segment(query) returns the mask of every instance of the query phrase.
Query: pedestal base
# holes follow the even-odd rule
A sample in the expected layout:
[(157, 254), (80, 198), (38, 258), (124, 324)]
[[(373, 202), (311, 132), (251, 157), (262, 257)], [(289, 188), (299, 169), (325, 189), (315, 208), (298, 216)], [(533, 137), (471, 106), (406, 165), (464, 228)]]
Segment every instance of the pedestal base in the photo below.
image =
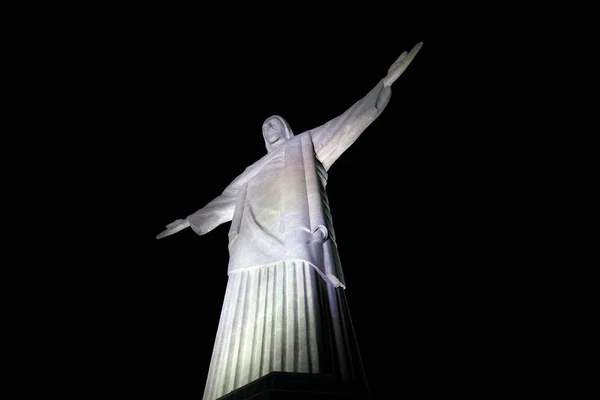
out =
[(371, 400), (368, 390), (364, 382), (356, 381), (343, 381), (335, 377), (319, 374), (276, 372), (272, 372), (219, 398), (218, 400), (277, 400), (281, 399), (292, 400), (310, 399), (345, 400)]

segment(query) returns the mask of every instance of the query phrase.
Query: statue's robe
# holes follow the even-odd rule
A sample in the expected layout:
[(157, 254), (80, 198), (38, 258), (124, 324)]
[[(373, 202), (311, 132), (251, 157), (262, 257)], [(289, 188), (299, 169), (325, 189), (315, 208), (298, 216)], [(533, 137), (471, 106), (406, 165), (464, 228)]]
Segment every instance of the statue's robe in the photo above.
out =
[(360, 373), (357, 369), (358, 356), (343, 292), (345, 286), (326, 192), (327, 172), (336, 159), (348, 148), (383, 110), (392, 93), (381, 81), (367, 95), (338, 117), (321, 126), (294, 136), (286, 121), (276, 116), (284, 124), (286, 141), (274, 149), (265, 138), (268, 154), (250, 166), (227, 187), (223, 193), (197, 212), (187, 217), (192, 229), (201, 235), (230, 220), (228, 282), (204, 395), (205, 400), (218, 398), (272, 371), (319, 373), (330, 373), (345, 379), (355, 379)]

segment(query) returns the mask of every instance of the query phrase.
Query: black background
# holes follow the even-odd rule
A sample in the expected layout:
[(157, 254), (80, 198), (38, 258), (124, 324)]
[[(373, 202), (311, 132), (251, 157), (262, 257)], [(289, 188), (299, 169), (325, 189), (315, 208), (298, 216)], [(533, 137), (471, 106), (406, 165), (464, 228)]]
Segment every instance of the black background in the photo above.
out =
[[(26, 102), (23, 126), (52, 127), (52, 135), (44, 135), (35, 148), (42, 154), (57, 149), (41, 175), (43, 198), (63, 203), (55, 176), (65, 177), (69, 192), (56, 225), (69, 225), (53, 251), (66, 261), (38, 275), (57, 284), (46, 299), (59, 299), (42, 334), (72, 350), (71, 375), (63, 375), (52, 384), (80, 393), (116, 393), (136, 396), (196, 398), (202, 395), (227, 280), (227, 223), (201, 238), (188, 230), (158, 241), (154, 238), (166, 224), (195, 212), (222, 191), (245, 167), (265, 154), (260, 125), (270, 114), (282, 115), (297, 134), (334, 118), (367, 93), (385, 74), (397, 57), (421, 40), (425, 44), (411, 65), (393, 86), (389, 106), (329, 171), (328, 191), (347, 287), (347, 297), (367, 375), (374, 398), (421, 398), (446, 393), (489, 397), (503, 392), (515, 382), (528, 381), (524, 373), (513, 365), (533, 363), (523, 331), (527, 316), (511, 312), (517, 291), (530, 289), (513, 281), (521, 266), (511, 253), (528, 245), (508, 233), (504, 226), (520, 196), (505, 190), (506, 176), (518, 156), (503, 151), (517, 142), (512, 131), (496, 132), (495, 124), (480, 113), (487, 100), (472, 93), (491, 84), (468, 55), (473, 49), (462, 37), (464, 27), (443, 10), (412, 1), (392, 7), (375, 1), (336, 9), (302, 3), (276, 7), (208, 3), (194, 7), (149, 3), (94, 10), (75, 17), (49, 13), (43, 1), (6, 20), (3, 60), (14, 61), (24, 79), (18, 97)], [(8, 348), (13, 361), (8, 371), (22, 371), (22, 350), (33, 346), (15, 344), (28, 330), (19, 328)], [(25, 320), (19, 308), (15, 302), (17, 321)], [(506, 284), (515, 285), (507, 297)]]

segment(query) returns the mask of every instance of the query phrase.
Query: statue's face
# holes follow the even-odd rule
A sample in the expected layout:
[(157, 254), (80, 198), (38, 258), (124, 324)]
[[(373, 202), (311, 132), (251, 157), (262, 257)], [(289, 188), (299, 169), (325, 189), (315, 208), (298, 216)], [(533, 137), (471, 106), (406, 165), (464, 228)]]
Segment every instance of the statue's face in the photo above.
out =
[(263, 134), (265, 138), (272, 147), (273, 148), (277, 147), (282, 144), (286, 141), (285, 133), (285, 129), (282, 122), (275, 118), (266, 121), (263, 126)]

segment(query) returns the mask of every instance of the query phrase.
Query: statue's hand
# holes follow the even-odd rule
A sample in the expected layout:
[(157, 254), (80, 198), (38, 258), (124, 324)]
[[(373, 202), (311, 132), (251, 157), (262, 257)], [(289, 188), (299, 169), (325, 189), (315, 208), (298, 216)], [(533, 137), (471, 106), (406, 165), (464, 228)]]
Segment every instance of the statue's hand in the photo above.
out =
[(190, 226), (190, 223), (185, 219), (179, 219), (167, 225), (167, 229), (162, 232), (158, 235), (155, 237), (158, 239), (171, 235), (180, 231)]
[(384, 86), (388, 87), (392, 85), (400, 76), (405, 70), (412, 61), (422, 46), (424, 42), (419, 42), (412, 48), (408, 54), (405, 50), (400, 56), (390, 67), (387, 75), (384, 79)]

